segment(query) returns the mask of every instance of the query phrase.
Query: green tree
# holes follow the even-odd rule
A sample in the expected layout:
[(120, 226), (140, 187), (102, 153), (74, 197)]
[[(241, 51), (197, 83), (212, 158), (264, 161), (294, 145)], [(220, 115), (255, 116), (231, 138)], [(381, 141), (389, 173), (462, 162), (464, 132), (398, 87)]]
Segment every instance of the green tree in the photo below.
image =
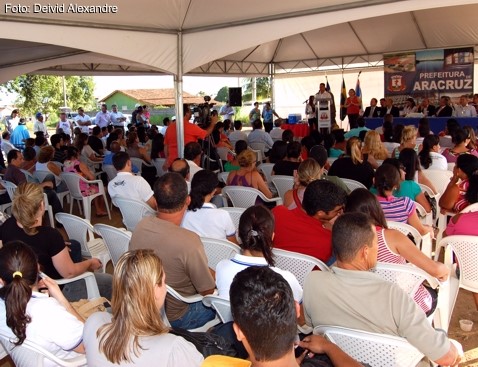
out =
[(226, 102), (226, 101), (228, 98), (228, 89), (230, 89), (226, 86), (224, 86), (218, 91), (214, 99), (221, 102)]
[[(58, 76), (40, 75), (23, 75), (13, 79), (0, 87), (8, 92), (18, 94), (16, 104), (22, 111), (22, 115), (32, 115), (38, 111), (49, 113), (57, 114), (60, 106), (64, 106), (62, 77)], [(65, 76), (67, 100), (67, 105), (73, 109), (82, 106), (87, 111), (96, 107), (93, 94), (94, 90), (94, 83), (92, 77), (76, 76)]]
[[(259, 100), (270, 98), (271, 94), (271, 85), (269, 77), (263, 77), (259, 78), (256, 78), (256, 91), (257, 99), (261, 99)], [(243, 101), (252, 101), (252, 94), (253, 78), (243, 78)]]

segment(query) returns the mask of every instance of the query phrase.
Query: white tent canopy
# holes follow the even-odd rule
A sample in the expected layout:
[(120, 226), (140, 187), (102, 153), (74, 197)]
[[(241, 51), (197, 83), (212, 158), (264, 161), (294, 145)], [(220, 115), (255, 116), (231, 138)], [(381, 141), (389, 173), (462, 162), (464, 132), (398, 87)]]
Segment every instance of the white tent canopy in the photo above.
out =
[[(373, 66), (381, 60), (383, 53), (408, 50), (478, 45), (477, 3), (470, 0), (411, 0), (407, 1), (373, 0), (366, 1), (350, 0), (298, 0), (290, 2), (244, 0), (240, 2), (226, 2), (215, 0), (169, 0), (120, 2), (117, 13), (93, 14), (67, 13), (67, 3), (63, 14), (47, 13), (33, 13), (35, 0), (21, 2), (30, 7), (30, 14), (0, 14), (0, 50), (2, 57), (0, 63), (0, 83), (20, 74), (35, 71), (63, 74), (122, 74), (142, 72), (146, 74), (161, 73), (174, 74), (269, 75), (272, 63), (276, 73), (292, 71), (296, 69), (317, 71), (321, 68), (360, 62)], [(83, 6), (89, 5), (88, 0), (80, 0), (74, 3)]]

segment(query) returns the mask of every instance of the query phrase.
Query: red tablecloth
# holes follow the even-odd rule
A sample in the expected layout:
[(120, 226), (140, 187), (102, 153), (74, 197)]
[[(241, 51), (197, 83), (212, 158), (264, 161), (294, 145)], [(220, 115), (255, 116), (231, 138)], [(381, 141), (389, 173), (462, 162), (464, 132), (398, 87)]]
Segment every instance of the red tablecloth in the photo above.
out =
[(309, 127), (308, 123), (299, 123), (297, 124), (283, 124), (282, 123), (281, 128), (285, 130), (292, 130), (294, 134), (295, 137), (304, 137), (309, 135)]

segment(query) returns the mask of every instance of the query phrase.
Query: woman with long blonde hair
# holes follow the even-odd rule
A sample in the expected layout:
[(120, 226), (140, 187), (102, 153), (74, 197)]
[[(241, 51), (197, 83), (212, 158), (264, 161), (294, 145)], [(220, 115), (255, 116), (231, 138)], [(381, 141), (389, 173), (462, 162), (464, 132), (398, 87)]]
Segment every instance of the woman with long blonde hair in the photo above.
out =
[(88, 366), (92, 367), (99, 366), (104, 367), (111, 366), (155, 366), (159, 367), (172, 366), (200, 366), (203, 360), (202, 356), (193, 345), (182, 338), (170, 333), (161, 316), (161, 311), (167, 294), (164, 271), (161, 260), (152, 250), (141, 249), (127, 252), (121, 256), (114, 270), (112, 300), (111, 298), (112, 314), (105, 312), (98, 312), (89, 317), (85, 325), (83, 339), (87, 353)]
[(352, 137), (347, 142), (345, 155), (334, 161), (328, 172), (328, 175), (333, 176), (337, 176), (341, 178), (351, 179), (362, 183), (366, 188), (370, 188), (372, 185), (374, 173), (374, 169), (368, 162), (363, 160), (361, 148), (361, 143), (360, 139), (356, 137)]
[(362, 148), (362, 152), (364, 159), (367, 157), (367, 161), (371, 164), (374, 169), (378, 168), (377, 160), (384, 160), (389, 157), (388, 152), (384, 145), (381, 141), (379, 133), (374, 130), (371, 130), (366, 133), (364, 140), (364, 144)]

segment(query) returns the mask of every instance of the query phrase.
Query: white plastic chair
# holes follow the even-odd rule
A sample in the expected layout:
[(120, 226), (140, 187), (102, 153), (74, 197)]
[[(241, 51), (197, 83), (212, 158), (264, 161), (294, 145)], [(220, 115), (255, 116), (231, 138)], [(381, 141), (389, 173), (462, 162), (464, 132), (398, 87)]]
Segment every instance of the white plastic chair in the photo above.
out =
[(113, 266), (116, 266), (117, 263), (122, 254), (128, 251), (129, 245), (131, 239), (132, 233), (123, 229), (118, 228), (104, 224), (95, 224), (94, 227), (95, 232), (102, 237), (110, 256)]
[(322, 335), (335, 344), (340, 347), (343, 351), (356, 360), (374, 367), (409, 367), (416, 366), (424, 356), (421, 352), (409, 343), (403, 338), (396, 336), (374, 333), (341, 327), (333, 326), (318, 326), (314, 328), (314, 334)]
[(433, 184), (439, 193), (442, 194), (445, 190), (447, 186), (450, 181), (450, 179), (453, 175), (453, 172), (445, 170), (434, 170), (428, 169), (422, 171), (426, 178), (428, 178)]
[(356, 189), (359, 188), (364, 188), (366, 189), (365, 185), (355, 180), (343, 178), (340, 179), (343, 181), (343, 182), (351, 192)]
[(116, 168), (112, 165), (107, 164), (109, 165), (104, 164), (102, 168), (104, 169), (102, 170), (106, 173), (108, 180), (108, 182), (112, 180), (116, 177), (117, 173), (117, 172)]
[(257, 167), (264, 175), (266, 177), (266, 181), (269, 182), (271, 182), (272, 175), (272, 171), (275, 164), (273, 163), (262, 163), (257, 166)]
[(166, 173), (168, 172), (163, 170), (163, 166), (166, 160), (166, 158), (156, 158), (151, 161), (156, 169), (157, 173), (156, 177), (160, 177)]
[(249, 143), (249, 147), (257, 154), (257, 160), (258, 162), (262, 162), (264, 160), (265, 156), (265, 149), (266, 147), (264, 143)]
[(426, 279), (432, 288), (436, 288), (439, 284), (438, 280), (421, 269), (416, 267), (411, 264), (397, 264), (378, 262), (375, 268), (370, 270), (385, 280), (396, 284), (410, 296), (413, 298), (414, 294), (422, 283), (423, 283)]
[(94, 229), (89, 221), (74, 215), (65, 213), (57, 213), (55, 217), (64, 227), (69, 239), (77, 240), (81, 246), (81, 252), (83, 257), (94, 258), (98, 258), (102, 263), (103, 272), (106, 272), (106, 265), (111, 258), (104, 242), (101, 238), (94, 238)]
[(230, 172), (219, 172), (217, 173), (219, 181), (225, 183), (223, 184), (227, 184), (227, 179), (229, 175)]
[(150, 164), (143, 160), (144, 159), (133, 157), (130, 158), (133, 165), (138, 168), (138, 175), (141, 175), (142, 173), (142, 167), (143, 165), (149, 167), (156, 167), (152, 165), (154, 164)]
[[(185, 303), (194, 303), (202, 301), (204, 297), (202, 295), (198, 294), (191, 296), (186, 297), (181, 295), (169, 285), (165, 285), (167, 286), (167, 293), (174, 298)], [(221, 322), (217, 315), (213, 320), (209, 321), (205, 324), (195, 329), (191, 329), (188, 331), (199, 332), (205, 332), (214, 326)]]
[(102, 168), (102, 162), (96, 162), (82, 155), (80, 155), (80, 161), (88, 166), (89, 170), (97, 177), (98, 177), (103, 173)]
[(51, 362), (49, 363), (57, 366), (68, 367), (87, 366), (86, 354), (67, 359), (61, 359), (37, 344), (32, 342), (27, 339), (19, 346), (15, 346), (13, 343), (15, 339), (12, 340), (7, 334), (0, 333), (0, 342), (15, 364), (16, 367), (43, 367), (46, 359)]
[(290, 176), (282, 175), (274, 175), (270, 178), (273, 184), (277, 190), (279, 196), (281, 197), (282, 201), (284, 201), (284, 197), (286, 192), (292, 189), (294, 185), (294, 177)]
[(454, 162), (450, 162), (448, 163), (447, 164), (447, 170), (453, 172), (454, 168), (456, 163)]
[(425, 225), (429, 225), (429, 226), (433, 225), (433, 215), (431, 210), (428, 214), (425, 209), (422, 205), (415, 201), (416, 211), (421, 223)]
[(329, 267), (324, 263), (320, 260), (308, 255), (298, 253), (275, 248), (272, 250), (275, 262), (275, 266), (283, 270), (287, 270), (291, 272), (297, 279), (300, 285), (303, 287), (305, 280), (307, 276), (313, 269), (317, 267), (322, 271), (330, 271)]
[[(87, 366), (86, 355), (81, 355), (67, 359), (63, 359), (56, 356), (42, 347), (26, 339), (20, 346), (14, 346), (14, 344), (10, 342), (11, 336), (6, 334), (0, 333), (0, 342), (14, 362), (16, 367), (41, 367), (45, 365), (45, 359), (58, 366), (70, 367)], [(59, 284), (67, 284), (82, 279), (86, 282), (87, 295), (88, 299), (100, 298), (100, 295), (96, 281), (93, 273), (89, 272), (86, 272), (74, 278), (55, 280)]]
[[(17, 188), (17, 186), (13, 183), (8, 181), (2, 180), (0, 180), (0, 184), (6, 189), (11, 201), (13, 202), (14, 195)], [(44, 201), (45, 212), (47, 212), (49, 217), (50, 225), (51, 227), (55, 228), (55, 224), (53, 214), (53, 210), (51, 206), (52, 205), (49, 205), (47, 194), (43, 193)]]
[(231, 218), (236, 229), (236, 234), (238, 230), (240, 218), (243, 213), (246, 209), (245, 208), (229, 207), (223, 207), (222, 210), (226, 210), (229, 214)]
[(227, 186), (222, 189), (222, 193), (228, 196), (232, 202), (233, 206), (243, 208), (247, 208), (255, 205), (257, 197), (261, 198), (265, 202), (274, 202), (278, 205), (282, 205), (283, 201), (280, 197), (269, 199), (261, 192), (256, 189), (248, 187), (236, 186)]
[[(74, 201), (78, 202), (80, 213), (81, 214), (83, 206), (83, 211), (85, 219), (91, 220), (91, 207), (93, 199), (99, 196), (103, 196), (105, 204), (109, 219), (111, 220), (111, 215), (107, 197), (105, 191), (102, 180), (95, 180), (89, 181), (82, 177), (78, 174), (71, 172), (62, 172), (60, 176), (67, 186), (70, 193), (72, 199), (70, 205), (70, 214), (72, 213)], [(80, 189), (80, 181), (84, 182), (88, 184), (96, 184), (99, 189), (98, 193), (87, 196), (83, 196)]]
[(240, 247), (229, 241), (204, 237), (201, 237), (201, 241), (204, 247), (208, 262), (209, 268), (215, 270), (217, 265), (221, 260), (228, 259), (232, 258), (236, 254), (240, 253)]
[(35, 178), (33, 174), (27, 170), (21, 169), (20, 170), (25, 176), (27, 180), (27, 182), (32, 183), (39, 183), (39, 181)]
[(213, 308), (216, 312), (218, 316), (222, 323), (226, 323), (232, 321), (233, 321), (231, 310), (230, 301), (215, 295), (208, 295), (203, 297), (202, 301), (205, 306)]
[(397, 230), (405, 235), (411, 234), (414, 240), (415, 244), (427, 257), (432, 258), (432, 242), (431, 237), (429, 233), (423, 236), (413, 227), (406, 223), (391, 221), (387, 221), (388, 228)]
[(230, 155), (234, 156), (235, 154), (233, 151), (226, 147), (217, 147), (216, 149), (219, 156), (221, 160), (226, 161), (228, 161), (228, 155)]
[[(444, 293), (443, 302), (439, 298), (437, 307), (441, 306), (438, 311), (440, 312), (439, 317), (441, 325), (436, 326), (447, 330), (458, 294), (459, 287), (478, 294), (478, 236), (453, 235), (443, 238), (438, 245), (446, 248), (445, 255), (445, 264), (450, 270), (450, 276), (448, 286), (440, 288), (440, 295)], [(453, 254), (455, 255), (460, 269), (460, 279), (456, 275), (456, 268), (454, 263)], [(435, 316), (435, 321), (438, 319)]]
[(136, 226), (141, 220), (143, 217), (150, 216), (155, 216), (156, 212), (147, 204), (141, 201), (126, 198), (118, 197), (114, 199), (114, 204), (120, 209), (122, 216), (123, 220), (123, 224), (126, 226), (127, 230), (133, 232)]
[[(55, 177), (52, 172), (48, 171), (40, 170), (36, 170), (33, 175), (33, 176), (37, 181), (41, 183), (44, 182), (47, 176), (52, 175)], [(66, 196), (67, 202), (68, 203), (70, 203), (70, 194), (68, 190), (67, 191), (59, 192), (61, 193), (56, 192), (56, 194), (62, 205), (63, 206), (64, 199)]]

